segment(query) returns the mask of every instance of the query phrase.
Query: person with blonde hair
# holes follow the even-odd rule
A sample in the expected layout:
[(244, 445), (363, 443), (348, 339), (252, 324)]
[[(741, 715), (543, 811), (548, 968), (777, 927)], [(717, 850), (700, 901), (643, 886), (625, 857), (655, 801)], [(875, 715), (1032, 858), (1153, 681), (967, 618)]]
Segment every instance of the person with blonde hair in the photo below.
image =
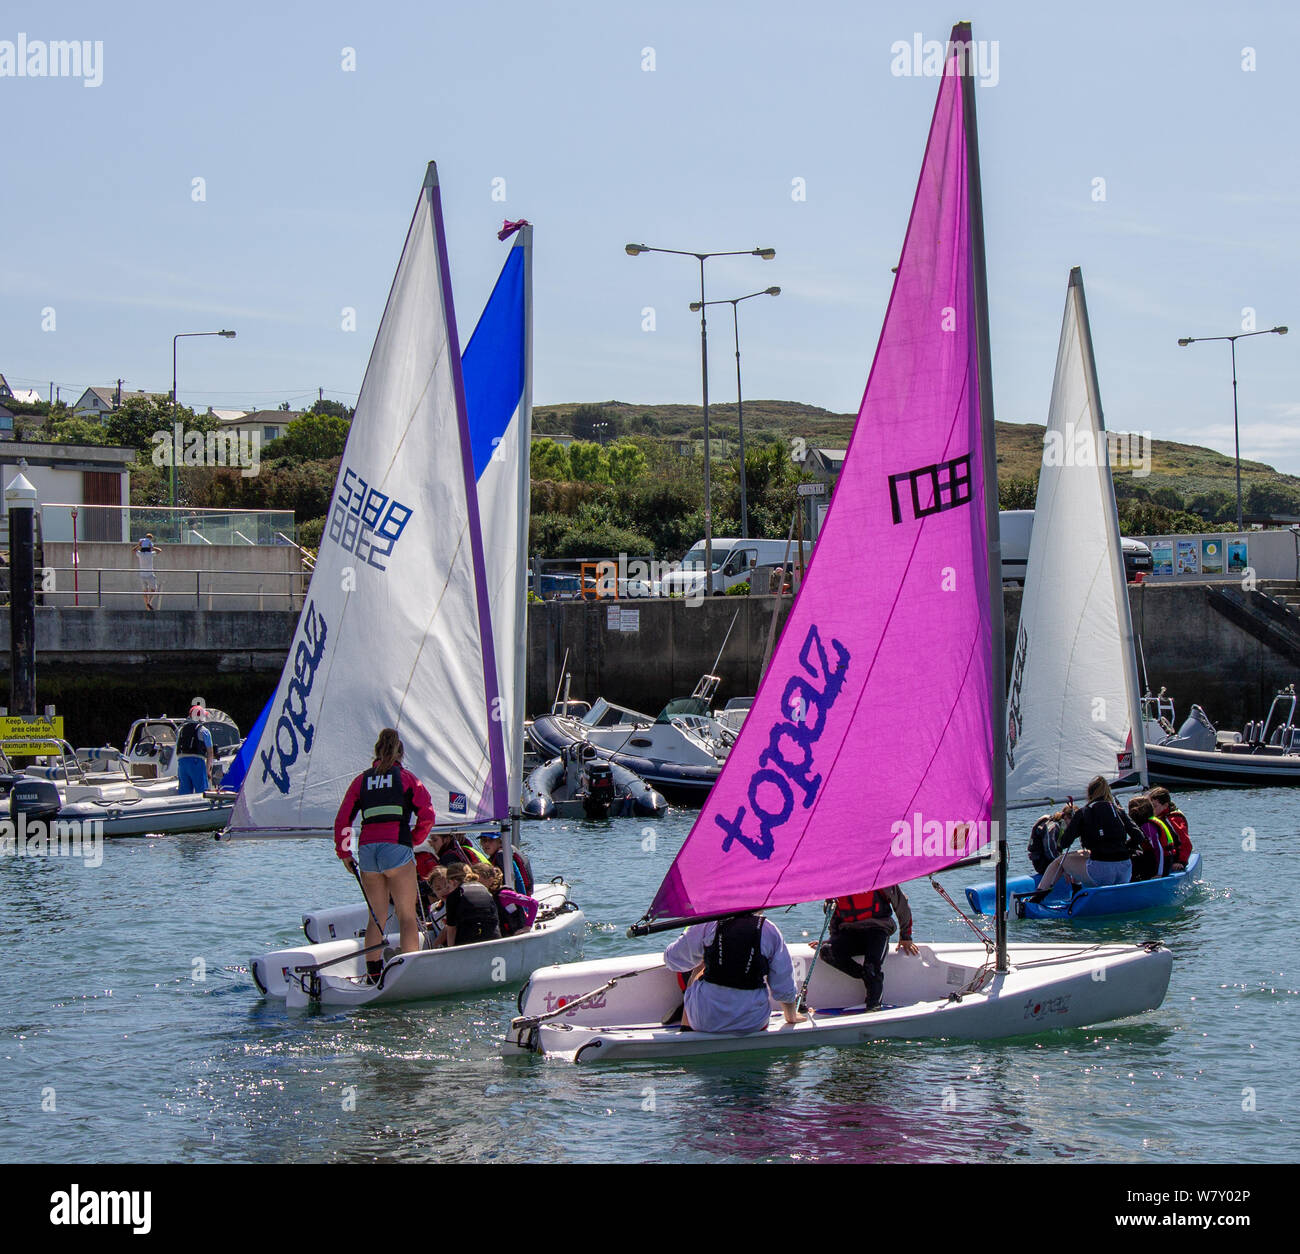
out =
[[(1127, 883), (1131, 881), (1133, 867), (1130, 850), (1130, 835), (1142, 840), (1142, 833), (1127, 812), (1116, 803), (1106, 779), (1098, 775), (1088, 785), (1086, 805), (1075, 810), (1060, 839), (1061, 854), (1045, 869), (1036, 892), (1027, 895), (1027, 900), (1040, 902), (1048, 895), (1061, 875), (1065, 874), (1075, 886), (1100, 887)], [(1081, 849), (1071, 851), (1069, 846), (1077, 839)]]
[[(401, 953), (415, 952), (420, 945), (417, 911), (418, 885), (414, 849), (423, 845), (436, 816), (428, 791), (417, 777), (401, 765), (405, 750), (396, 729), (384, 728), (375, 743), (372, 766), (353, 779), (339, 809), (334, 825), (336, 852), (354, 874), (358, 873), (372, 915), (366, 929), (367, 973), (375, 981), (382, 971), (382, 960), (373, 956), (383, 939), (378, 921), (387, 918), (390, 896), (399, 922)], [(358, 829), (352, 826), (359, 816)]]

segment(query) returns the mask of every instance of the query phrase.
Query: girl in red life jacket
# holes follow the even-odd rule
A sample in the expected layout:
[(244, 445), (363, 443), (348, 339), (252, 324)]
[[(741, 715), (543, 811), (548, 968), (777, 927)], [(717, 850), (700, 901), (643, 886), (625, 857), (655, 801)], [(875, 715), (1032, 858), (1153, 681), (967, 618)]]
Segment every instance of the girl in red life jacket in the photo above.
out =
[(1166, 872), (1175, 872), (1185, 870), (1193, 849), (1186, 817), (1174, 806), (1168, 788), (1157, 787), (1150, 790), (1147, 795), (1151, 800), (1156, 817), (1163, 820), (1172, 830), (1177, 841), (1177, 848), (1173, 856), (1172, 865), (1167, 865)]
[(376, 741), (372, 766), (352, 780), (336, 817), (334, 828), (336, 853), (360, 878), (371, 912), (366, 931), (367, 975), (376, 980), (383, 969), (381, 960), (371, 956), (384, 938), (375, 919), (387, 917), (390, 896), (399, 920), (401, 953), (413, 952), (419, 949), (417, 910), (417, 882), (414, 846), (422, 845), (435, 817), (430, 795), (418, 778), (401, 766), (404, 750), (397, 730), (385, 727)]

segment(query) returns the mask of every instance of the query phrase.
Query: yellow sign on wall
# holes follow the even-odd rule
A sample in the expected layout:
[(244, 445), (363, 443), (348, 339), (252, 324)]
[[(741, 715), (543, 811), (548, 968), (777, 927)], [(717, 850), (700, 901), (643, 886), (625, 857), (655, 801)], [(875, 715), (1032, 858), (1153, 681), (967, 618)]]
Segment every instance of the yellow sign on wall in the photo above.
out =
[(58, 751), (51, 741), (62, 742), (64, 734), (64, 721), (61, 715), (51, 719), (41, 716), (8, 715), (0, 717), (0, 746), (9, 756), (36, 755)]

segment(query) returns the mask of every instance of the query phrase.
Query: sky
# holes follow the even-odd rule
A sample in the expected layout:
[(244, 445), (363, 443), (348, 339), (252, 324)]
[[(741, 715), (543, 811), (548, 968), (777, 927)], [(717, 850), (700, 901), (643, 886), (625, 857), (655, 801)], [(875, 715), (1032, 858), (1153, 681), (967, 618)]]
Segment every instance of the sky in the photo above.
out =
[[(535, 224), (535, 404), (606, 401), (699, 403), (698, 269), (692, 258), (624, 254), (628, 241), (695, 252), (775, 247), (776, 259), (720, 258), (707, 263), (708, 299), (732, 299), (777, 283), (783, 293), (740, 305), (745, 394), (855, 413), (868, 375), (914, 190), (939, 80), (908, 70), (897, 46), (946, 38), (954, 21), (969, 17), (988, 58), (977, 90), (996, 412), (1001, 421), (1044, 421), (1070, 266), (1083, 268), (1107, 426), (1233, 451), (1231, 366), (1226, 342), (1178, 347), (1178, 339), (1296, 323), (1293, 336), (1262, 335), (1237, 344), (1242, 455), (1300, 474), (1300, 181), (1293, 89), (1300, 7), (1284, 2), (1040, 4), (721, 3), (357, 3), (87, 4), (11, 0), (0, 13), (0, 109), (7, 165), (0, 201), (0, 369), (12, 387), (57, 388), (71, 402), (90, 384), (167, 391), (176, 333), (235, 328), (238, 338), (182, 340), (178, 368), (180, 402), (198, 408), (305, 407), (318, 396), (354, 401), (428, 159), (438, 161), (461, 343), (466, 341), (508, 248), (494, 237), (506, 217)], [(5, 42), (83, 40), (100, 49), (80, 78), (5, 74)], [(734, 400), (730, 309), (710, 323), (711, 397)]]

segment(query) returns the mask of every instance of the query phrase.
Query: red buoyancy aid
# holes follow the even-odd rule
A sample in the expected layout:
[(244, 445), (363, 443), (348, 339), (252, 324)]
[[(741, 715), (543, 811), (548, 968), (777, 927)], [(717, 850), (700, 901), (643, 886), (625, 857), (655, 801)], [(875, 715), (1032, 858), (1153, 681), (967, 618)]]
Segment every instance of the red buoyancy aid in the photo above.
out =
[(1177, 851), (1175, 855), (1175, 860), (1185, 865), (1190, 858), (1193, 848), (1189, 833), (1189, 827), (1186, 817), (1179, 811), (1171, 806), (1162, 819), (1171, 827), (1177, 840)]
[(887, 894), (879, 889), (870, 892), (855, 894), (835, 899), (835, 911), (840, 924), (854, 923), (868, 920), (892, 918), (893, 911)]
[(1166, 818), (1153, 815), (1148, 821), (1158, 832), (1167, 869), (1173, 861), (1178, 861), (1178, 838), (1176, 832)]

